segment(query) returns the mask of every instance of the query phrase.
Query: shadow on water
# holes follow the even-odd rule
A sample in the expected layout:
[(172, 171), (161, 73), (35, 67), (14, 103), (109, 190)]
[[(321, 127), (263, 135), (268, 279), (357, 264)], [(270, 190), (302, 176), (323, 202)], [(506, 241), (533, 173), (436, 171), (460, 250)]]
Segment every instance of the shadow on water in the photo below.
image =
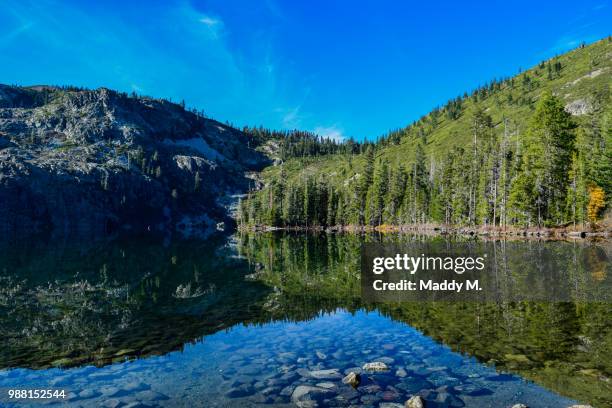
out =
[[(375, 311), (396, 321), (406, 323), (453, 350), (473, 356), (480, 361), (517, 374), (568, 397), (603, 405), (611, 403), (612, 351), (612, 306), (607, 303), (566, 302), (562, 303), (517, 302), (503, 303), (445, 302), (365, 304), (360, 300), (360, 247), (364, 240), (381, 239), (373, 236), (273, 234), (248, 235), (204, 241), (170, 242), (151, 238), (102, 241), (88, 244), (56, 241), (0, 244), (0, 368), (22, 367), (38, 369), (92, 365), (102, 366), (128, 359), (167, 354), (232, 326), (261, 324), (273, 321), (305, 322), (340, 309), (355, 313), (361, 310)], [(521, 273), (527, 268), (540, 268), (539, 262), (523, 257), (526, 246), (543, 245), (557, 254), (555, 268), (567, 267), (605, 282), (611, 278), (609, 245), (559, 242), (517, 242), (512, 244), (493, 243), (509, 273)], [(441, 240), (412, 236), (389, 236), (383, 240)]]

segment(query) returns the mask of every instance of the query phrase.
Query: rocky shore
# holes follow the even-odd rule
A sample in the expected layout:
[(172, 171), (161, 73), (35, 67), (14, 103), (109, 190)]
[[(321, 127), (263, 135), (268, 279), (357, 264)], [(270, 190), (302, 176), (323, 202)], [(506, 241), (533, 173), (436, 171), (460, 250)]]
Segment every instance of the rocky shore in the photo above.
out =
[(259, 232), (283, 231), (304, 232), (349, 233), (414, 233), (424, 235), (442, 235), (489, 238), (524, 239), (534, 238), (539, 239), (563, 240), (570, 239), (610, 239), (612, 235), (612, 228), (605, 226), (595, 228), (582, 228), (584, 229), (566, 227), (544, 228), (499, 227), (481, 226), (468, 227), (462, 226), (454, 226), (435, 224), (408, 224), (403, 225), (360, 226), (356, 225), (347, 225), (326, 227), (314, 226), (307, 227), (303, 226), (279, 227), (262, 225), (250, 226), (239, 226), (240, 230)]

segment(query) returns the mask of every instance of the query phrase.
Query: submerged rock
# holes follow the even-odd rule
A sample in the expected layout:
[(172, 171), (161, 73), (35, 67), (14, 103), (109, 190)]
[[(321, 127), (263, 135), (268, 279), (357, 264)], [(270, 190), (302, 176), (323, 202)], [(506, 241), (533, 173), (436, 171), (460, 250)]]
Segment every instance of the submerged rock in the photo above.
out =
[(316, 407), (316, 400), (324, 397), (325, 396), (333, 394), (334, 392), (330, 390), (324, 388), (313, 386), (304, 385), (300, 385), (296, 387), (291, 396), (291, 401), (297, 405), (302, 408), (311, 407)]
[(326, 369), (322, 370), (319, 370), (309, 371), (308, 374), (309, 377), (317, 379), (338, 379), (343, 378), (338, 370), (339, 369)]
[(384, 362), (376, 361), (374, 362), (367, 363), (363, 365), (363, 370), (366, 371), (380, 372), (389, 371), (389, 367)]
[(123, 404), (119, 399), (113, 398), (114, 399), (109, 399), (104, 402), (101, 406), (105, 408), (117, 408), (121, 406)]
[(449, 393), (445, 391), (443, 392), (439, 392), (436, 398), (435, 402), (442, 405), (446, 407), (459, 408), (466, 406), (463, 401)]
[(146, 408), (150, 407), (150, 405), (142, 403), (138, 401), (133, 401), (126, 404), (127, 405), (122, 405), (122, 408)]
[(384, 363), (388, 365), (393, 364), (395, 360), (393, 358), (389, 357), (380, 357), (376, 359), (376, 362), (380, 362)]
[(310, 376), (310, 372), (308, 369), (304, 368), (298, 368), (296, 371), (296, 372), (299, 376), (309, 378)]
[(359, 392), (356, 389), (347, 387), (343, 387), (339, 392), (339, 398), (346, 401), (349, 401), (360, 396)]
[(430, 389), (434, 386), (429, 382), (422, 379), (412, 377), (414, 378), (405, 378), (399, 383), (395, 384), (395, 388), (396, 388), (405, 392), (408, 394), (415, 394), (422, 390)]
[(79, 398), (83, 399), (87, 399), (96, 397), (100, 395), (101, 394), (97, 391), (91, 389), (87, 389), (82, 391), (78, 394)]
[(117, 396), (121, 394), (121, 389), (117, 388), (119, 387), (109, 386), (111, 387), (105, 387), (100, 390), (103, 396), (107, 398), (109, 397), (113, 397)]
[(358, 389), (361, 393), (371, 394), (375, 394), (381, 391), (381, 387), (379, 385), (375, 384), (368, 384), (370, 385), (363, 386)]
[(374, 404), (380, 400), (380, 398), (375, 395), (363, 395), (360, 399), (360, 400), (363, 404), (370, 405)]
[(300, 376), (297, 372), (293, 371), (290, 371), (285, 373), (279, 377), (279, 380), (285, 382), (290, 383), (296, 380)]
[(321, 388), (330, 389), (330, 390), (335, 388), (336, 386), (334, 383), (330, 382), (320, 382), (322, 383), (317, 383), (316, 386)]
[(424, 408), (425, 406), (425, 402), (420, 396), (416, 395), (415, 395), (405, 402), (405, 407), (408, 408)]
[(382, 393), (382, 395), (381, 396), (383, 400), (388, 401), (393, 401), (399, 398), (401, 396), (400, 395), (397, 390), (390, 386)]
[(171, 398), (166, 395), (152, 390), (145, 390), (147, 391), (142, 391), (135, 394), (135, 397), (140, 400), (149, 401), (155, 401), (168, 400)]
[(351, 372), (343, 378), (342, 381), (345, 384), (351, 385), (354, 388), (358, 387), (361, 381), (361, 379), (360, 374), (353, 372)]
[(265, 388), (258, 392), (261, 394), (265, 396), (272, 394), (275, 394), (280, 391), (280, 387), (271, 386)]
[(287, 386), (280, 391), (279, 395), (284, 396), (291, 396), (295, 388), (294, 386), (290, 385), (288, 386)]
[[(454, 391), (457, 393), (465, 395), (474, 396), (490, 395), (493, 394), (493, 391), (483, 387), (474, 384), (466, 383), (468, 384), (463, 384), (453, 387)], [(516, 404), (517, 406), (523, 404)], [(523, 408), (528, 408), (527, 406)]]
[(253, 387), (247, 384), (244, 384), (237, 387), (235, 387), (229, 390), (225, 393), (225, 396), (229, 398), (239, 398), (249, 396), (253, 394), (254, 394), (255, 390)]

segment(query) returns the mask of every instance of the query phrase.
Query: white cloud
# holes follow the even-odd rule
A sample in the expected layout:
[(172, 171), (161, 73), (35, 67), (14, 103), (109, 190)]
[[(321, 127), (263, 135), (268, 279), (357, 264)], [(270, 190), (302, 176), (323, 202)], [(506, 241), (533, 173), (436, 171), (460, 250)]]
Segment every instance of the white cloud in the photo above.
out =
[(314, 129), (314, 133), (325, 138), (328, 138), (337, 142), (343, 142), (346, 138), (343, 133), (343, 129), (339, 128), (336, 124), (331, 126), (319, 126)]
[(222, 24), (221, 20), (209, 16), (205, 16), (201, 18), (200, 17), (199, 21), (204, 24), (210, 27), (213, 27)]

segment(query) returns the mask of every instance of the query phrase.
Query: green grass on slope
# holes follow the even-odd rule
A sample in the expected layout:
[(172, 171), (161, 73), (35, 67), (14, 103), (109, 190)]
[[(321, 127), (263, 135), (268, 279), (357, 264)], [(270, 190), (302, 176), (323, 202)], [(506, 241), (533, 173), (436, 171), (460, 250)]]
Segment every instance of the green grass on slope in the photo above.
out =
[[(433, 158), (434, 165), (450, 150), (455, 146), (468, 146), (472, 139), (470, 128), (471, 116), (477, 105), (482, 108), (492, 117), (497, 135), (502, 135), (506, 130), (510, 141), (516, 143), (525, 129), (539, 97), (544, 91), (549, 90), (563, 99), (566, 104), (579, 100), (589, 101), (595, 93), (609, 88), (612, 77), (612, 42), (607, 38), (583, 48), (579, 48), (547, 61), (515, 76), (513, 85), (502, 83), (500, 90), (476, 102), (470, 97), (463, 100), (463, 106), (459, 119), (451, 120), (442, 112), (439, 116), (437, 126), (430, 131), (426, 138), (425, 150), (428, 156)], [(289, 180), (309, 175), (321, 175), (336, 181), (336, 185), (345, 183), (362, 169), (364, 162), (361, 156), (330, 155), (321, 157), (312, 157), (288, 160), (283, 166)], [(376, 156), (386, 161), (392, 167), (402, 163), (407, 167), (414, 159), (414, 148), (421, 139), (416, 133), (416, 128), (406, 128), (399, 144), (386, 146), (377, 150)], [(265, 181), (279, 176), (280, 166), (266, 168), (262, 174)], [(561, 65), (561, 71), (549, 80), (547, 67), (550, 61), (551, 66), (558, 61)], [(427, 130), (430, 114), (422, 118), (423, 127)], [(531, 86), (524, 85), (525, 74), (531, 79)], [(585, 120), (580, 115), (577, 120)], [(505, 118), (507, 125), (505, 130), (504, 122)]]

